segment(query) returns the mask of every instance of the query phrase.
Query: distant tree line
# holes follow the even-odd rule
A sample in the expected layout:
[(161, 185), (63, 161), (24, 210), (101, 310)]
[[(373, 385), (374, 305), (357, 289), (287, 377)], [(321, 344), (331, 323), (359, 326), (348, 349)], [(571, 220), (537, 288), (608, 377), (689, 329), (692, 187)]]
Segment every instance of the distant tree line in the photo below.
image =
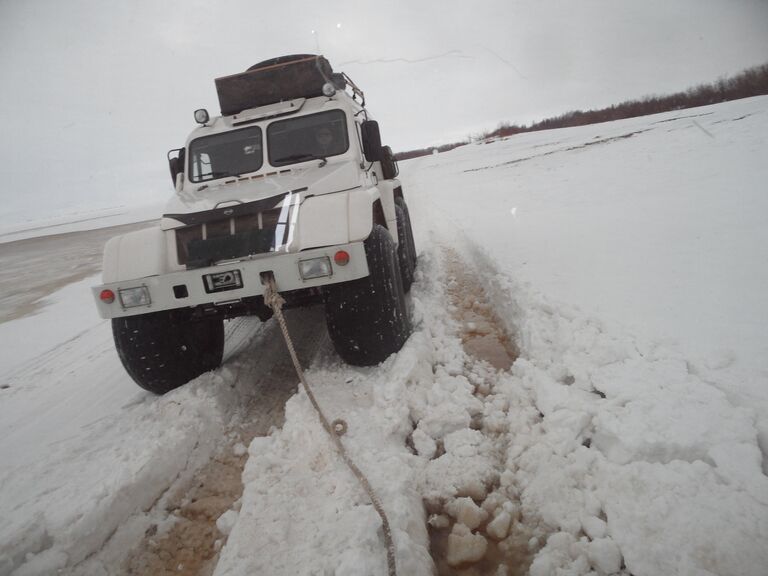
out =
[[(713, 83), (697, 85), (685, 91), (663, 96), (647, 96), (640, 99), (628, 101), (602, 109), (583, 111), (572, 111), (528, 125), (511, 124), (506, 122), (501, 123), (495, 130), (484, 133), (474, 138), (481, 140), (505, 137), (521, 133), (559, 128), (579, 126), (702, 106), (749, 97), (768, 94), (768, 63), (746, 70), (732, 77), (724, 77)], [(397, 153), (395, 159), (402, 160), (432, 154), (436, 148), (440, 153), (469, 143), (470, 139), (460, 142)]]
[(453, 149), (457, 147), (465, 145), (469, 143), (469, 139), (462, 141), (443, 145), (419, 149), (396, 153), (395, 156), (396, 160), (404, 160), (426, 155), (433, 154), (436, 149), (439, 152), (445, 152)]

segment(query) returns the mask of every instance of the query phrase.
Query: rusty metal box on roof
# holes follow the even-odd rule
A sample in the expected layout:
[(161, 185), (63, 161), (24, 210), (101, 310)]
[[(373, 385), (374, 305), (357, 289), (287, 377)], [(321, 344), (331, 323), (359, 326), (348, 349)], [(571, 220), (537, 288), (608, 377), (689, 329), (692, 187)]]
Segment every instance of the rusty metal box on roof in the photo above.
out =
[(330, 79), (333, 72), (329, 62), (322, 56), (302, 55), (297, 57), (288, 57), (278, 58), (258, 64), (245, 72), (218, 78), (215, 82), (222, 115), (226, 116), (233, 115), (248, 109), (302, 97), (309, 98), (322, 95), (322, 87)]

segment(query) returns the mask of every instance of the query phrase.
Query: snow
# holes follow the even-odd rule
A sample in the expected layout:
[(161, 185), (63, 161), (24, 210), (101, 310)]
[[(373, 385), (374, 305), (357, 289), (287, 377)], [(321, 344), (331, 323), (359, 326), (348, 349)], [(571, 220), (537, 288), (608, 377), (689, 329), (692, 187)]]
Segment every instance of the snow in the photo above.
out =
[[(80, 281), (67, 285), (46, 301), (47, 306), (38, 314), (24, 317), (14, 321), (0, 324), (0, 340), (6, 345), (0, 346), (0, 365), (5, 373), (50, 351), (56, 350), (85, 331), (94, 330), (96, 326), (102, 323), (93, 306), (92, 297), (89, 293), (91, 286), (99, 282), (99, 276), (93, 276)], [(44, 331), (39, 328), (45, 326)]]
[[(400, 164), (420, 261), (409, 300), (415, 331), (402, 350), (375, 368), (354, 368), (341, 363), (326, 340), (306, 374), (328, 419), (343, 418), (349, 426), (341, 440), (380, 498), (392, 528), (399, 574), (432, 574), (436, 564), (502, 575), (508, 569), (488, 563), (516, 561), (532, 575), (670, 575), (715, 574), (764, 576), (768, 560), (768, 345), (764, 327), (768, 321), (768, 203), (763, 184), (768, 178), (768, 96), (708, 107), (585, 127), (522, 135), (488, 144), (479, 143)], [(230, 327), (228, 345), (233, 350), (224, 366), (159, 399), (138, 390), (123, 372), (112, 346), (109, 325), (97, 319), (85, 289), (92, 279), (60, 289), (38, 314), (0, 324), (0, 364), (7, 389), (0, 389), (0, 574), (110, 574), (151, 523), (170, 522), (164, 503), (170, 488), (184, 483), (216, 450), (243, 401), (254, 402), (239, 370), (264, 342), (257, 322)], [(380, 518), (321, 426), (305, 392), (300, 391), (287, 400), (283, 426), (228, 450), (247, 455), (242, 500), (215, 521), (223, 539), (215, 576), (255, 574), (387, 574)], [(510, 368), (496, 363), (505, 333), (520, 354)]]
[(476, 505), (472, 499), (467, 497), (462, 497), (454, 500), (446, 506), (446, 511), (457, 520), (457, 522), (472, 530), (478, 528), (481, 523), (485, 521), (488, 515), (486, 511)]
[[(18, 350), (18, 358), (3, 355), (2, 401), (0, 405), (0, 488), (0, 515), (5, 519), (0, 529), (0, 574), (49, 574), (78, 564), (78, 574), (105, 574), (100, 559), (88, 559), (109, 540), (133, 542), (157, 517), (142, 515), (159, 501), (162, 508), (170, 486), (186, 483), (214, 451), (241, 398), (230, 385), (234, 375), (225, 368), (220, 373), (203, 375), (197, 382), (159, 399), (141, 390), (127, 377), (117, 359), (108, 323), (95, 316), (85, 280), (59, 290), (40, 314), (0, 324), (2, 350)], [(237, 338), (233, 338), (230, 347), (238, 345)]]

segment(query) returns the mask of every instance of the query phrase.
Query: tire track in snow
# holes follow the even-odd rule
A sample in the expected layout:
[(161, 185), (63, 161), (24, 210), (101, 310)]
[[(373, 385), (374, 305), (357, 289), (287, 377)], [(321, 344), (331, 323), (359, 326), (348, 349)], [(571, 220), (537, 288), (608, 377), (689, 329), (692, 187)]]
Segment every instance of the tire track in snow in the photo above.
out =
[[(247, 454), (246, 446), (257, 436), (264, 436), (284, 422), (284, 403), (296, 392), (298, 381), (277, 324), (271, 321), (263, 325), (253, 338), (246, 339), (248, 319), (233, 320), (228, 327), (229, 344), (233, 347), (226, 354), (234, 370), (233, 386), (239, 385), (248, 391), (243, 395), (243, 402), (227, 432), (225, 444), (196, 475), (192, 486), (174, 488), (163, 503), (167, 519), (149, 526), (141, 543), (129, 556), (124, 566), (124, 574), (132, 576), (157, 575), (207, 576), (213, 573), (220, 551), (237, 516), (243, 488), (241, 477)], [(307, 365), (328, 342), (322, 307), (286, 312), (286, 317), (299, 358)]]
[[(475, 435), (470, 443), (480, 447), (479, 454), (484, 456), (471, 463), (485, 469), (479, 483), (456, 478), (448, 481), (456, 488), (452, 494), (427, 493), (425, 504), (430, 515), (429, 522), (430, 546), (438, 576), (459, 576), (464, 574), (517, 576), (527, 573), (533, 557), (530, 542), (533, 532), (520, 522), (520, 504), (499, 491), (499, 476), (503, 472), (506, 447), (503, 422), (508, 406), (496, 396), (495, 385), (500, 375), (508, 373), (519, 354), (514, 335), (508, 334), (495, 314), (492, 305), (476, 274), (453, 249), (443, 248), (441, 257), (444, 270), (449, 313), (454, 321), (464, 354), (462, 371), (457, 376), (471, 383), (476, 403), (467, 433)], [(431, 463), (446, 455), (446, 444), (454, 444), (456, 437), (449, 434), (439, 441)], [(462, 429), (452, 434), (463, 434)]]

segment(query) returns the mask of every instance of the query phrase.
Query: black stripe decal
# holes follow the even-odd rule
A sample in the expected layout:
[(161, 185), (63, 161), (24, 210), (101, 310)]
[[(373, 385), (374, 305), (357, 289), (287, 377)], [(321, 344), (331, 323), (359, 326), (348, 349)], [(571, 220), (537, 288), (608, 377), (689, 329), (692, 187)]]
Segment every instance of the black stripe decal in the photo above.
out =
[(306, 191), (307, 187), (292, 190), (292, 191), (268, 198), (250, 202), (238, 204), (206, 211), (184, 214), (164, 214), (163, 217), (177, 220), (188, 226), (197, 225), (208, 222), (213, 221), (266, 211), (274, 208), (284, 200), (288, 195)]

